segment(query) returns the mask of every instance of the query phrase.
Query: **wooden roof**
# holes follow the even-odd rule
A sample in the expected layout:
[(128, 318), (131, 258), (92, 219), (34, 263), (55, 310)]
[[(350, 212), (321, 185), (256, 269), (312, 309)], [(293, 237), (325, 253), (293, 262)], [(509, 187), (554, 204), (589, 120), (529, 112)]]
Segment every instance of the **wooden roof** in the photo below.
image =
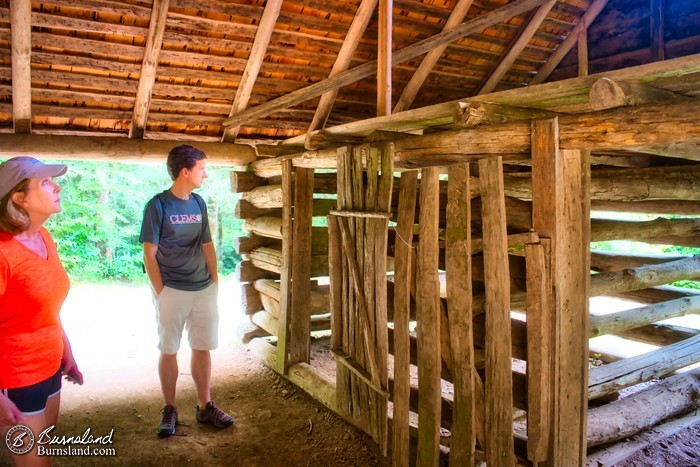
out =
[[(0, 0), (0, 131), (10, 133), (99, 135), (170, 140), (228, 141), (285, 140), (320, 128), (325, 116), (318, 108), (322, 87), (340, 88), (336, 98), (328, 97), (327, 127), (376, 116), (376, 69), (378, 41), (377, 0), (123, 0), (56, 0), (50, 1)], [(700, 6), (697, 1), (565, 0), (393, 0), (392, 43), (395, 61), (392, 71), (392, 107), (415, 108), (495, 91), (519, 88), (551, 78), (556, 80), (578, 75), (576, 42), (582, 31), (588, 31), (588, 64), (593, 73), (700, 52)], [(424, 81), (413, 77), (428, 51), (436, 50), (436, 63), (428, 66)], [(346, 84), (337, 86), (327, 78), (348, 69)], [(412, 78), (417, 91), (414, 98), (401, 96)], [(289, 98), (315, 84), (319, 92), (303, 94), (303, 100)], [(251, 110), (279, 101), (274, 110), (256, 114)], [(448, 37), (446, 32), (461, 24), (461, 31)], [(223, 122), (230, 123), (227, 136)], [(351, 73), (365, 66), (363, 73)]]

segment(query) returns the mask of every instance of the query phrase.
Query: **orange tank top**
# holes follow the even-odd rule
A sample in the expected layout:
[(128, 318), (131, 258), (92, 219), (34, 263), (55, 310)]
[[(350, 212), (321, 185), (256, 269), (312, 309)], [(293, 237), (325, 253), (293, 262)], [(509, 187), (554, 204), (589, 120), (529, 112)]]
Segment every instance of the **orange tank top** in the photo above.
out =
[(7, 389), (29, 386), (51, 377), (58, 370), (63, 352), (62, 329), (58, 314), (70, 288), (69, 278), (59, 259), (55, 244), (47, 230), (42, 227), (39, 231), (46, 245), (48, 257), (42, 258), (10, 235), (0, 232), (0, 388)]

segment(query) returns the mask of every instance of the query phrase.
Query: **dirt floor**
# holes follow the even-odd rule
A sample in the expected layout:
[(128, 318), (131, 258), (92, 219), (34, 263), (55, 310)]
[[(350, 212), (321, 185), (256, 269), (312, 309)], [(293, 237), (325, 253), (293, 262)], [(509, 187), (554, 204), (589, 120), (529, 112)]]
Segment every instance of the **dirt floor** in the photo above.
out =
[[(232, 414), (236, 420), (234, 427), (222, 430), (197, 423), (194, 418), (194, 388), (189, 372), (189, 348), (184, 341), (179, 356), (178, 407), (180, 418), (176, 436), (159, 440), (155, 433), (162, 405), (157, 374), (158, 351), (156, 347), (155, 321), (149, 291), (144, 287), (74, 286), (62, 313), (62, 319), (85, 379), (85, 386), (64, 385), (61, 417), (55, 435), (80, 437), (89, 429), (93, 436), (106, 436), (113, 430), (113, 443), (99, 447), (115, 449), (115, 456), (54, 456), (54, 466), (99, 466), (104, 465), (137, 466), (185, 465), (208, 466), (390, 466), (392, 459), (382, 457), (376, 444), (368, 437), (330, 412), (303, 392), (265, 367), (236, 337), (236, 325), (247, 320), (236, 306), (239, 296), (235, 285), (223, 283), (220, 289), (220, 347), (212, 353), (213, 367), (213, 398), (219, 407)], [(622, 466), (700, 465), (700, 428), (695, 427), (653, 445)], [(7, 462), (0, 454), (0, 466)]]

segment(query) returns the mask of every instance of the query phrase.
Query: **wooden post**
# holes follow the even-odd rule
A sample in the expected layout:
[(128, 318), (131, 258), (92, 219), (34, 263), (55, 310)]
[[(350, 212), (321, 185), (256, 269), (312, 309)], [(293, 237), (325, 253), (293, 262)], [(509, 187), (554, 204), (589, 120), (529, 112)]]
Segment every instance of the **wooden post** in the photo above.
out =
[(280, 276), (280, 312), (277, 349), (277, 371), (286, 376), (289, 366), (288, 354), (289, 336), (288, 338), (289, 329), (291, 297), (291, 283), (290, 285), (292, 262), (292, 242), (293, 238), (292, 223), (292, 205), (293, 201), (292, 190), (292, 165), (291, 161), (283, 161), (282, 185), (283, 199), (283, 224), (282, 229), (283, 233), (282, 244), (282, 264)]
[(550, 337), (551, 323), (551, 303), (549, 303), (551, 288), (548, 261), (550, 259), (551, 243), (548, 239), (543, 239), (541, 244), (525, 244), (527, 276), (527, 439), (528, 459), (536, 464), (546, 460), (549, 443), (550, 411), (550, 393), (551, 341)]
[(393, 416), (393, 465), (397, 467), (408, 466), (410, 450), (409, 441), (410, 360), (409, 322), (410, 318), (410, 259), (412, 255), (412, 242), (415, 220), (417, 189), (417, 171), (406, 171), (401, 175), (394, 255), (395, 266), (394, 293), (394, 385)]
[(309, 363), (310, 355), (310, 290), (311, 268), (312, 218), (314, 183), (314, 169), (296, 168), (295, 175), (294, 204), (293, 237), (295, 242), (292, 252), (292, 282), (289, 349), (290, 364), (301, 363)]
[(556, 216), (556, 238), (554, 246), (554, 259), (556, 273), (553, 277), (557, 318), (558, 352), (555, 356), (555, 372), (556, 396), (554, 408), (558, 428), (553, 437), (554, 456), (552, 460), (557, 465), (584, 465), (586, 455), (586, 431), (588, 364), (588, 302), (590, 277), (589, 272), (589, 247), (590, 229), (588, 205), (589, 195), (587, 191), (590, 170), (586, 153), (579, 150), (562, 150), (559, 155), (556, 167), (554, 196), (561, 204)]
[(484, 275), (486, 290), (486, 453), (487, 464), (497, 466), (512, 466), (514, 462), (514, 449), (512, 415), (513, 405), (512, 382), (510, 296), (510, 286), (509, 275), (503, 272), (509, 270), (504, 191), (502, 167), (502, 157), (479, 159), (479, 166), (481, 185), (484, 252)]
[(469, 164), (450, 165), (448, 172), (448, 193), (446, 242), (447, 306), (454, 381), (454, 410), (453, 414), (450, 459), (450, 466), (474, 466), (475, 436), (475, 412), (474, 377), (478, 376), (474, 367), (474, 354), (472, 324), (471, 231)]
[(417, 462), (418, 467), (438, 465), (440, 448), (441, 395), (441, 384), (440, 379), (442, 362), (440, 344), (440, 286), (438, 276), (438, 263), (439, 247), (438, 243), (439, 211), (439, 168), (428, 168), (421, 171), (420, 208), (420, 244), (418, 250), (416, 286), (416, 300), (418, 327), (418, 382), (420, 389), (418, 428), (419, 432)]

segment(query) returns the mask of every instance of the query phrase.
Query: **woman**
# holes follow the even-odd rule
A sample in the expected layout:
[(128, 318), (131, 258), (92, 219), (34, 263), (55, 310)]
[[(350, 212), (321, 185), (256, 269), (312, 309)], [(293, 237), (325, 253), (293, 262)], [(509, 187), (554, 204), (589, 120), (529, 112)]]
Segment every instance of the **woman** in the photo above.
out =
[[(59, 259), (54, 242), (43, 225), (51, 215), (61, 211), (60, 196), (61, 189), (52, 178), (65, 174), (66, 165), (46, 165), (31, 157), (15, 157), (0, 164), (0, 431), (3, 445), (20, 444), (18, 438), (4, 443), (7, 432), (18, 423), (30, 427), (36, 438), (46, 428), (56, 424), (60, 405), (61, 376), (70, 372), (78, 380), (82, 379), (71, 350), (70, 343), (62, 327), (59, 317), (60, 308), (67, 295), (70, 286), (68, 277)], [(15, 465), (50, 465), (50, 458), (37, 456), (35, 448), (23, 455), (11, 454)]]

